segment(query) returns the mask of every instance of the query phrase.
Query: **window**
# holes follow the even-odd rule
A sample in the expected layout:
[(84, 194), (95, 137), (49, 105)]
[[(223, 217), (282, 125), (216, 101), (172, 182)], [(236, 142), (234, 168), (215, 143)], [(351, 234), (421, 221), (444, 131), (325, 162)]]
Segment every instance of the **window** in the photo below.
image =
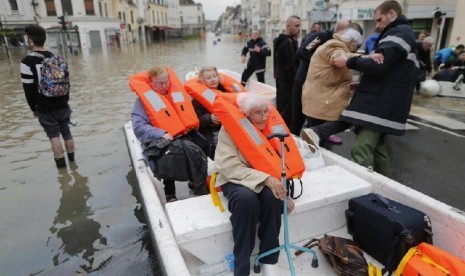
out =
[(105, 17), (109, 18), (108, 17), (108, 14), (107, 3), (104, 3)]
[(62, 6), (62, 7), (64, 14), (69, 15), (73, 15), (73, 11), (72, 4), (71, 0), (61, 0)]
[(47, 16), (56, 16), (57, 14), (55, 5), (54, 0), (45, 0), (45, 4), (47, 13)]
[[(92, 0), (84, 0), (84, 4), (86, 13), (86, 15), (95, 15), (94, 5), (94, 1)], [(100, 15), (102, 15), (101, 5), (99, 6), (100, 10)], [(100, 5), (100, 2), (99, 3)]]
[(98, 3), (99, 9), (99, 13), (101, 17), (103, 17), (102, 4), (101, 2)]
[(131, 23), (134, 24), (134, 15), (132, 10), (130, 13), (131, 21)]
[(17, 13), (18, 11), (18, 5), (16, 0), (9, 0), (10, 6), (13, 13)]

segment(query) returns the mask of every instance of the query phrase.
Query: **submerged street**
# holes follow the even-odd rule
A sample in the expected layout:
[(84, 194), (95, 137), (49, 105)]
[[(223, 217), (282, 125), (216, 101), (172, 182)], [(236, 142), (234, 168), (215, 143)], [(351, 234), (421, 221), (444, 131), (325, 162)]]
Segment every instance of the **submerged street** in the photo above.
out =
[[(141, 47), (134, 45), (120, 49), (94, 49), (68, 57), (71, 77), (70, 105), (73, 110), (72, 121), (78, 124), (71, 129), (76, 145), (76, 164), (61, 170), (56, 169), (48, 140), (37, 120), (27, 106), (20, 80), (19, 63), (27, 53), (25, 49), (12, 49), (10, 61), (5, 52), (0, 50), (0, 103), (2, 107), (0, 111), (0, 265), (2, 275), (63, 275), (86, 274), (119, 275), (158, 275), (158, 269), (139, 197), (137, 182), (128, 154), (122, 127), (129, 119), (136, 95), (128, 88), (127, 79), (129, 75), (159, 64), (171, 66), (183, 82), (186, 73), (208, 64), (241, 73), (244, 68), (240, 56), (246, 40), (224, 35), (219, 43), (213, 44), (213, 33), (204, 39), (184, 41), (172, 41)], [(450, 121), (442, 120), (432, 123), (430, 113), (465, 124), (465, 98), (427, 98), (415, 96), (411, 126), (417, 127), (402, 137), (389, 137), (388, 141), (395, 180), (461, 210), (465, 210), (464, 162), (465, 150), (465, 127), (451, 128)], [(346, 131), (342, 146), (332, 146), (332, 151), (348, 157), (354, 134)], [(274, 86), (271, 56), (267, 61), (266, 82)]]

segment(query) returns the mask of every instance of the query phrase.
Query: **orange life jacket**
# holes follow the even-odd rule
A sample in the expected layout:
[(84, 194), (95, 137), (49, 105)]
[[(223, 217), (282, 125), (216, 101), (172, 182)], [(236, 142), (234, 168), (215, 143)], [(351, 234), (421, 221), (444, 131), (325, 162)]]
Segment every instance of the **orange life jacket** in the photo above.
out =
[[(213, 113), (213, 108), (212, 106), (217, 96), (222, 94), (223, 92), (219, 90), (215, 89), (211, 89), (201, 82), (198, 77), (195, 77), (185, 82), (184, 86), (188, 94), (190, 95), (201, 104), (211, 113)], [(231, 77), (223, 73), (219, 73), (219, 82), (229, 93), (246, 92), (246, 90), (242, 84)]]
[(166, 67), (169, 76), (170, 86), (166, 95), (164, 96), (154, 91), (150, 85), (150, 79), (147, 71), (140, 72), (129, 77), (129, 86), (138, 96), (153, 126), (155, 126), (164, 130), (174, 137), (183, 134), (187, 133), (190, 129), (199, 127), (199, 121), (189, 96), (186, 92), (181, 82), (174, 72), (170, 68)]
[(286, 179), (295, 178), (300, 178), (305, 169), (305, 165), (298, 149), (284, 121), (274, 106), (270, 104), (268, 119), (265, 129), (261, 131), (256, 128), (252, 124), (238, 108), (236, 101), (238, 94), (222, 94), (213, 104), (214, 113), (218, 116), (223, 126), (231, 137), (245, 158), (253, 168), (269, 174), (277, 179), (281, 179), (281, 161), (280, 157), (281, 145), (279, 140), (275, 138), (271, 140), (266, 139), (268, 135), (274, 132), (285, 132), (290, 135), (284, 139)]
[(465, 274), (465, 262), (461, 260), (457, 257), (435, 246), (425, 243), (421, 243), (416, 247), (411, 247), (400, 263), (395, 273), (396, 276), (416, 276), (420, 275), (431, 276), (457, 276)]

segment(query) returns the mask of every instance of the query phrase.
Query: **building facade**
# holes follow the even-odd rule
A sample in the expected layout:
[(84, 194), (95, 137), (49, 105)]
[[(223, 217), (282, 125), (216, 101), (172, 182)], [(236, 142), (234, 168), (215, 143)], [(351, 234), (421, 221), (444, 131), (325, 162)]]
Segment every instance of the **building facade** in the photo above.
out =
[[(360, 24), (364, 30), (364, 38), (368, 37), (375, 32), (374, 10), (383, 0), (241, 0), (241, 21), (246, 23), (242, 26), (243, 32), (249, 33), (254, 29), (260, 29), (264, 37), (269, 40), (274, 38), (284, 31), (286, 18), (291, 15), (298, 15), (302, 21), (302, 37), (306, 35), (309, 31), (311, 24), (319, 22), (323, 29), (334, 28), (336, 21), (342, 19), (348, 19)], [(465, 35), (461, 29), (465, 22), (463, 17), (456, 17), (456, 11), (465, 10), (465, 0), (398, 0), (404, 9), (404, 13), (411, 22), (413, 28), (417, 34), (422, 30), (429, 32), (432, 37), (440, 43), (434, 48), (441, 48), (464, 43)], [(440, 19), (433, 18), (433, 12), (439, 10), (445, 15)], [(444, 21), (442, 35), (440, 31), (442, 18)]]
[(198, 3), (193, 3), (193, 1), (180, 1), (180, 19), (181, 27), (183, 31), (183, 36), (194, 36), (202, 34), (205, 30), (205, 17), (202, 4)]
[[(119, 47), (126, 44), (151, 42), (163, 40), (170, 37), (180, 37), (181, 31), (179, 0), (1, 0), (0, 5), (0, 20), (2, 28), (9, 30), (16, 35), (8, 39), (12, 41), (17, 40), (24, 43), (24, 27), (30, 24), (38, 24), (46, 29), (48, 37), (47, 46), (51, 48), (65, 48), (69, 46), (79, 48), (109, 47), (114, 46)], [(63, 30), (59, 17), (64, 16), (66, 31)]]

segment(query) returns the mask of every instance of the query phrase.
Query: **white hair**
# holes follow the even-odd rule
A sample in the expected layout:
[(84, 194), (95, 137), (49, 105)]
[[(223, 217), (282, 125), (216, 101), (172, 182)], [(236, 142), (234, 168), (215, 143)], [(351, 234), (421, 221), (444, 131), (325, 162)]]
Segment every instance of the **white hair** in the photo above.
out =
[(269, 100), (265, 97), (259, 94), (253, 93), (242, 93), (238, 96), (237, 100), (237, 104), (242, 113), (243, 113), (248, 117), (253, 109), (266, 106), (267, 108), (270, 103)]
[(430, 36), (428, 36), (424, 38), (422, 42), (423, 43), (431, 45), (435, 44), (434, 43), (434, 39)]
[(343, 39), (350, 42), (351, 41), (355, 42), (359, 46), (363, 44), (363, 40), (362, 36), (357, 30), (350, 28), (349, 28), (345, 30), (341, 36)]

